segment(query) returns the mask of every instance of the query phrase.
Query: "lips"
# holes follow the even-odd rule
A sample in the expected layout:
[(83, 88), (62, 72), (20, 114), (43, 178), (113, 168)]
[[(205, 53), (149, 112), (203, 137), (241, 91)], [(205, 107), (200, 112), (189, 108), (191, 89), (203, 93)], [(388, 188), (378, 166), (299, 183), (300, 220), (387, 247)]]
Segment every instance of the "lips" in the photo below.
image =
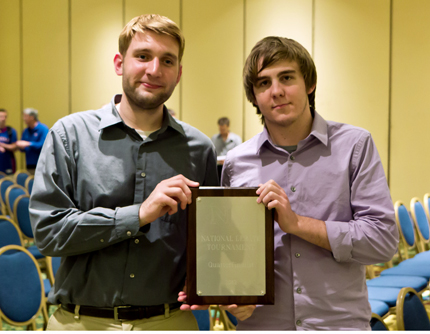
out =
[(142, 82), (142, 85), (147, 88), (152, 89), (157, 89), (162, 87), (161, 85), (157, 85), (152, 83), (144, 82)]
[(283, 104), (279, 104), (272, 107), (272, 109), (278, 109), (286, 106), (290, 103), (285, 103)]

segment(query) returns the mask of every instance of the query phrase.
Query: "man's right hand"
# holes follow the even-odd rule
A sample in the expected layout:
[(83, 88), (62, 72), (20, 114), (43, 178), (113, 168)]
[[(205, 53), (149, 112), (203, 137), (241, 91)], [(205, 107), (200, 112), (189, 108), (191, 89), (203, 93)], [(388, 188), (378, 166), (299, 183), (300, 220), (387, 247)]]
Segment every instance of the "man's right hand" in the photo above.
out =
[(191, 191), (188, 187), (198, 187), (199, 183), (188, 179), (182, 175), (178, 175), (160, 182), (149, 196), (142, 204), (139, 211), (139, 219), (141, 227), (149, 223), (166, 214), (172, 215), (178, 211), (178, 203), (184, 211), (188, 203), (190, 205), (192, 200), (191, 195)]

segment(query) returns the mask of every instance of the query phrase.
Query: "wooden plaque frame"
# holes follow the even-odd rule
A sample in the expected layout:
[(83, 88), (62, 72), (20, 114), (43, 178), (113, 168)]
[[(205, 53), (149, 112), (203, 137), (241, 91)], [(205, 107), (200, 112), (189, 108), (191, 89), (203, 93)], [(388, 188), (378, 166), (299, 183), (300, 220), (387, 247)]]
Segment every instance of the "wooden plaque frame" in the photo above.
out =
[(196, 239), (197, 223), (197, 207), (196, 203), (198, 197), (259, 197), (256, 193), (257, 188), (241, 188), (219, 187), (201, 187), (197, 188), (191, 188), (192, 194), (192, 202), (188, 207), (188, 226), (187, 249), (187, 281), (186, 285), (187, 293), (187, 304), (191, 305), (230, 304), (244, 305), (253, 304), (265, 304), (274, 305), (274, 215), (272, 210), (265, 208), (265, 236), (266, 284), (265, 294), (257, 296), (217, 296), (198, 296), (196, 287), (197, 283), (197, 243)]

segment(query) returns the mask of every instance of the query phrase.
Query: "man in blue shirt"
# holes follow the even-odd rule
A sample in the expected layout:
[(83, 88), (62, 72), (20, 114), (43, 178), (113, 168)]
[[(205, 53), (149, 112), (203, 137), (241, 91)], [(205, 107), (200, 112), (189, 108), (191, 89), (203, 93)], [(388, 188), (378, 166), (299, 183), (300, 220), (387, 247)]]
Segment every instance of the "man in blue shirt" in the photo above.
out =
[(15, 163), (14, 151), (16, 150), (16, 146), (17, 136), (16, 130), (6, 125), (7, 115), (7, 109), (0, 109), (0, 171), (9, 174), (14, 174), (16, 166)]
[(49, 129), (46, 125), (39, 122), (38, 117), (38, 110), (30, 108), (26, 108), (23, 112), (23, 119), (27, 126), (22, 135), (21, 140), (17, 141), (16, 145), (21, 151), (25, 152), (26, 156), (26, 167), (29, 172), (34, 173), (36, 166), (43, 144), (48, 133)]

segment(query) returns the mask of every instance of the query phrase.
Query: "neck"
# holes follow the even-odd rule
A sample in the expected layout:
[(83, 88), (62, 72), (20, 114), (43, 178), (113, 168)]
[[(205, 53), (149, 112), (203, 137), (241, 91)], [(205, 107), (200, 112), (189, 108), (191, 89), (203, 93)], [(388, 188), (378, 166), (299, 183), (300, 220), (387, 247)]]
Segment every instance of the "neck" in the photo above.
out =
[(118, 111), (125, 124), (130, 127), (138, 130), (147, 131), (155, 131), (161, 128), (162, 123), (163, 119), (163, 104), (154, 109), (143, 109), (136, 106), (128, 101), (125, 94), (123, 93), (121, 101), (117, 106)]
[(38, 123), (37, 121), (32, 122), (34, 123), (30, 123), (28, 127), (32, 129), (36, 127)]
[(228, 137), (228, 134), (230, 133), (225, 133), (227, 134), (221, 134), (222, 139), (225, 141)]
[(306, 116), (288, 124), (282, 124), (272, 123), (266, 122), (266, 126), (270, 136), (272, 140), (275, 145), (284, 146), (293, 146), (297, 145), (300, 141), (306, 138), (310, 134), (312, 127), (313, 119), (309, 109), (307, 113), (306, 111)]

